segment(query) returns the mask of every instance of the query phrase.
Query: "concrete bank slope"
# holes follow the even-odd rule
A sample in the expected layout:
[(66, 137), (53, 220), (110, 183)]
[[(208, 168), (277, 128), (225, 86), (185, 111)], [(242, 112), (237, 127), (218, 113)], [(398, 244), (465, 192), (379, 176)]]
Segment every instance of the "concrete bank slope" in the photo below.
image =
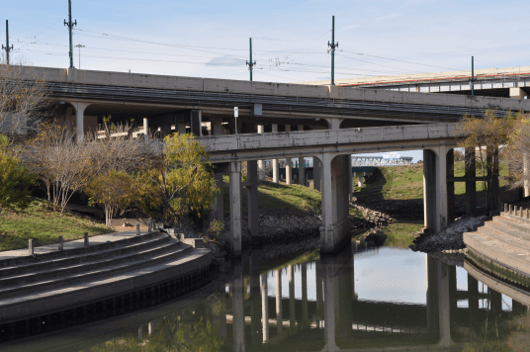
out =
[(463, 233), (464, 242), (468, 250), (468, 257), (481, 268), (502, 278), (526, 287), (530, 287), (530, 219), (529, 212), (525, 209), (517, 208), (516, 206), (504, 205), (504, 211), (498, 216), (494, 216), (491, 221), (487, 221), (474, 232)]
[(59, 250), (57, 245), (49, 245), (36, 248), (33, 256), (26, 250), (0, 252), (0, 341), (5, 341), (100, 319), (148, 306), (193, 292), (209, 284), (212, 256), (210, 251), (191, 239), (180, 241), (162, 233), (154, 232), (137, 235), (133, 232), (111, 234), (91, 237), (89, 246), (85, 246), (83, 240), (64, 243), (64, 250)]

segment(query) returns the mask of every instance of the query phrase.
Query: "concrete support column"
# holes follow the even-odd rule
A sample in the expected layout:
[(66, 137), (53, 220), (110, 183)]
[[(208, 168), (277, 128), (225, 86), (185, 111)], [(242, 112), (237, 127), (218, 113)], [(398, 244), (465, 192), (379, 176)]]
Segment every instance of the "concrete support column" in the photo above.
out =
[(91, 104), (85, 103), (76, 102), (71, 104), (75, 107), (76, 113), (76, 140), (79, 142), (83, 141), (85, 132), (84, 129), (84, 113), (85, 109)]
[[(304, 157), (299, 157), (299, 170), (298, 184), (305, 186), (306, 186), (306, 182), (305, 169)], [(304, 131), (304, 126), (302, 125), (298, 125), (297, 129), (299, 130), (297, 131)]]
[(216, 197), (213, 202), (214, 203), (212, 208), (214, 211), (213, 218), (214, 218), (219, 221), (224, 222), (224, 203), (223, 194), (222, 190), (224, 185), (223, 177), (223, 173), (216, 173), (215, 176), (217, 185), (220, 191), (218, 195)]
[[(286, 176), (285, 175), (286, 184), (288, 185), (292, 184), (292, 159), (290, 158), (286, 158), (286, 164), (285, 168)], [(291, 125), (285, 125), (285, 132), (290, 132), (291, 130)]]
[(351, 229), (349, 219), (349, 211), (348, 192), (349, 188), (348, 171), (348, 155), (341, 155), (334, 157), (330, 154), (326, 153), (320, 155), (322, 162), (322, 188), (321, 192), (322, 206), (322, 225), (320, 228), (320, 249), (322, 253), (332, 253), (338, 249), (342, 244), (348, 240), (351, 234)]
[(365, 172), (359, 172), (358, 175), (358, 186), (359, 188), (363, 186), (364, 182)]
[(447, 153), (448, 147), (444, 146), (436, 147), (436, 152), (429, 150), (424, 150), (423, 164), (424, 168), (424, 218), (425, 226), (430, 229), (433, 233), (437, 233), (443, 230), (447, 227), (448, 217), (447, 182)]
[[(265, 173), (264, 164), (263, 160), (258, 160), (258, 166), (259, 180), (265, 180)], [(262, 134), (264, 133), (264, 125), (258, 125), (257, 128), (257, 133)]]
[(516, 88), (509, 88), (509, 94), (510, 98), (520, 99), (524, 99), (528, 97), (528, 95), (521, 89), (523, 88), (514, 87)]
[(289, 308), (290, 330), (290, 334), (293, 334), (296, 323), (295, 299), (294, 273), (294, 269), (293, 265), (289, 265), (288, 268), (289, 291)]
[(179, 134), (185, 134), (186, 132), (186, 123), (184, 122), (179, 122), (176, 127), (178, 131)]
[(321, 166), (321, 162), (318, 158), (314, 157), (313, 158), (313, 181), (314, 189), (318, 191), (321, 191), (321, 181), (322, 177)]
[(161, 139), (163, 139), (167, 136), (171, 135), (172, 133), (171, 125), (170, 123), (166, 123), (161, 126), (160, 125), (161, 135)]
[(244, 302), (244, 294), (243, 290), (244, 278), (243, 270), (241, 261), (234, 262), (234, 277), (232, 291), (232, 296), (233, 300), (232, 304), (233, 316), (233, 325), (232, 323), (234, 349), (238, 352), (245, 352), (245, 325)]
[(524, 186), (523, 184), (524, 190), (524, 197), (530, 197), (530, 156), (528, 153), (524, 153), (523, 160), (523, 166)]
[(267, 343), (269, 339), (269, 328), (268, 305), (268, 282), (267, 273), (261, 274), (261, 287), (262, 309), (262, 327), (263, 343)]
[(191, 110), (190, 123), (191, 121), (190, 127), (191, 125), (191, 133), (198, 137), (202, 136), (202, 111), (200, 110)]
[[(279, 166), (278, 159), (272, 159), (273, 177), (273, 182), (275, 183), (279, 183)], [(277, 133), (278, 131), (278, 125), (276, 124), (272, 124), (272, 133)]]
[(234, 256), (241, 256), (242, 250), (242, 218), (241, 195), (241, 165), (239, 161), (230, 162), (229, 182), (230, 212), (230, 230), (232, 234), (231, 239), (231, 244)]
[(299, 157), (299, 174), (298, 183), (301, 185), (306, 186), (305, 166), (305, 164), (304, 157)]
[(251, 236), (259, 236), (259, 219), (258, 196), (258, 168), (256, 160), (248, 160), (247, 163), (247, 175), (250, 182), (250, 186), (247, 186), (248, 204), (248, 225), (250, 232)]
[(143, 132), (144, 138), (146, 141), (149, 137), (149, 123), (148, 118), (143, 117)]
[(222, 118), (220, 117), (210, 117), (211, 125), (211, 135), (216, 136), (221, 135), (223, 134), (222, 127)]
[(353, 201), (353, 193), (354, 189), (353, 176), (352, 166), (351, 159), (351, 155), (349, 155), (348, 162), (349, 162), (348, 167), (348, 174), (349, 192), (349, 201)]
[[(448, 216), (447, 221), (447, 225), (453, 224), (455, 217), (455, 182), (447, 182), (447, 212)], [(454, 149), (450, 149), (446, 155), (446, 178), (454, 177)]]
[[(471, 216), (476, 216), (476, 212), (477, 208), (476, 203), (476, 181), (466, 181), (465, 184), (466, 194), (465, 198), (466, 202), (466, 215)], [(465, 148), (465, 177), (469, 177), (473, 178), (476, 177), (475, 154), (475, 148)]]
[(283, 325), (282, 308), (282, 288), (281, 273), (281, 269), (277, 269), (276, 271), (275, 269), (276, 289), (276, 312), (277, 330), (279, 336), (282, 332)]

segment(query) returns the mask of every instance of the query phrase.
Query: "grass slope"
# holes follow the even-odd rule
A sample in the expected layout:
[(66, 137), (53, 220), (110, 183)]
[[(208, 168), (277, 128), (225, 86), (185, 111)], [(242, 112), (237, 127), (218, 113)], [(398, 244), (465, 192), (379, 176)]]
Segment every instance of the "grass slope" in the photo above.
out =
[[(258, 189), (259, 212), (262, 214), (273, 214), (279, 216), (290, 216), (295, 215), (299, 216), (321, 214), (321, 193), (311, 188), (299, 185), (276, 184), (269, 182), (260, 182)], [(224, 202), (224, 209), (225, 215), (229, 215), (229, 199), (228, 195), (229, 191), (227, 187), (223, 188)], [(247, 189), (243, 187), (242, 198), (242, 208), (244, 213), (247, 213), (248, 202)], [(363, 214), (351, 205), (350, 207), (350, 214), (358, 218), (363, 218)]]
[[(367, 183), (360, 188), (355, 184), (355, 192), (359, 199), (365, 198), (374, 199), (396, 200), (415, 199), (423, 199), (423, 164), (416, 164), (412, 165), (406, 166), (379, 167), (382, 175), (375, 182)], [(463, 161), (455, 162), (455, 177), (462, 177), (465, 173), (465, 166)], [(455, 195), (461, 195), (465, 194), (465, 183), (458, 181), (455, 185)], [(501, 163), (500, 170), (500, 176), (508, 176), (508, 170), (506, 166)], [(483, 182), (476, 182), (477, 192), (484, 192), (484, 187)], [(501, 191), (507, 191), (508, 181), (500, 181)], [(476, 168), (477, 176), (482, 175), (482, 170), (477, 163)], [(477, 196), (480, 200), (481, 195)]]
[(43, 200), (34, 199), (31, 205), (25, 211), (17, 212), (3, 211), (0, 215), (0, 251), (24, 248), (28, 247), (28, 239), (34, 239), (34, 246), (56, 243), (58, 242), (58, 236), (62, 236), (65, 241), (82, 238), (84, 233), (88, 232), (90, 236), (113, 232), (113, 230), (109, 229), (102, 225), (95, 225), (89, 220), (69, 214), (62, 214), (48, 209), (46, 204)]

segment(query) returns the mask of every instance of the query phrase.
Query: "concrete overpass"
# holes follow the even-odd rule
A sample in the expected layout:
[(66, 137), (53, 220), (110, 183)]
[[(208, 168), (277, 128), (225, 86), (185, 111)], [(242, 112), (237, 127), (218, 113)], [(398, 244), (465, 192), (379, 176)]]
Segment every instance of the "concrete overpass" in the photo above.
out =
[[(342, 87), (372, 88), (404, 92), (438, 93), (471, 95), (471, 71), (466, 69), (461, 71), (453, 71), (404, 75), (351, 78), (336, 80), (336, 84)], [(526, 99), (530, 91), (530, 66), (516, 67), (475, 70), (473, 89), (476, 96), (489, 96)], [(311, 85), (317, 84), (322, 85), (329, 84), (329, 81), (306, 82)]]
[[(292, 183), (292, 157), (299, 157), (303, 166), (303, 156), (315, 157), (314, 187), (322, 192), (321, 252), (333, 252), (349, 239), (348, 200), (352, 189), (351, 154), (412, 149), (424, 149), (425, 225), (435, 232), (442, 230), (453, 219), (452, 208), (455, 179), (451, 173), (452, 149), (458, 140), (454, 133), (455, 124), (463, 114), (483, 116), (487, 109), (496, 109), (501, 117), (509, 111), (530, 111), (530, 102), (526, 100), (393, 91), (332, 86), (316, 86), (153, 75), (51, 68), (26, 67), (22, 75), (29, 82), (39, 77), (45, 80), (50, 104), (55, 107), (56, 116), (64, 121), (70, 131), (81, 141), (88, 130), (96, 130), (105, 115), (112, 115), (113, 121), (134, 121), (140, 131), (136, 134), (158, 138), (175, 132), (196, 134), (211, 154), (212, 161), (217, 165), (217, 180), (222, 187), (222, 173), (230, 174), (231, 243), (235, 254), (240, 255), (242, 230), (241, 186), (247, 187), (249, 196), (248, 222), (251, 235), (257, 236), (259, 214), (257, 200), (258, 160), (273, 159), (274, 181), (278, 180), (279, 171), (278, 158), (286, 158), (286, 183)], [(467, 179), (470, 214), (474, 211), (474, 182)], [(241, 184), (241, 161), (247, 161), (248, 183)], [(222, 199), (217, 199), (216, 216), (223, 221)], [(239, 107), (239, 119), (234, 118), (234, 107)]]

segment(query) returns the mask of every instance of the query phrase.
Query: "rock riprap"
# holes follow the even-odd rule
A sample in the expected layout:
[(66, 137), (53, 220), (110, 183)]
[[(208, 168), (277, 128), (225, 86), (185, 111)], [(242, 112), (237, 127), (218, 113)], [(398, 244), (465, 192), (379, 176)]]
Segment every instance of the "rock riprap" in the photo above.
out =
[(480, 217), (467, 217), (458, 219), (450, 226), (447, 229), (436, 234), (432, 234), (425, 232), (416, 238), (413, 245), (409, 247), (414, 251), (419, 251), (429, 253), (436, 252), (461, 250), (465, 248), (465, 246), (462, 233), (475, 230), (479, 226), (483, 224), (486, 218), (484, 215)]

